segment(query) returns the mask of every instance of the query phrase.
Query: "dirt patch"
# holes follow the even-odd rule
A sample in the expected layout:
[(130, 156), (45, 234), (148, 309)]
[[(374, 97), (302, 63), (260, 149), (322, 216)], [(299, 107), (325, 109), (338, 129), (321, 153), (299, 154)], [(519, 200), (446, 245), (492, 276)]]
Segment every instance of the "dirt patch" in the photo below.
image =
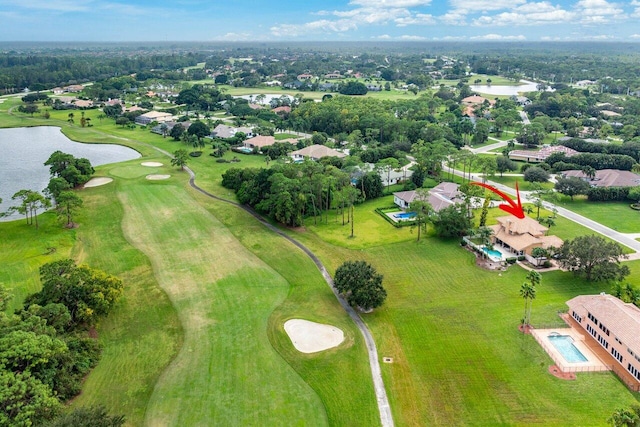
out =
[(151, 175), (147, 175), (146, 178), (148, 180), (163, 180), (168, 179), (172, 176), (170, 175), (153, 174)]
[(113, 178), (103, 177), (96, 177), (91, 179), (86, 183), (84, 184), (84, 188), (88, 188), (95, 187), (107, 184), (111, 182), (113, 182)]
[(556, 365), (551, 365), (548, 370), (550, 374), (551, 374), (555, 377), (566, 380), (574, 380), (577, 378), (576, 377), (575, 373), (569, 372), (565, 372), (561, 371), (559, 367)]
[(163, 163), (157, 162), (142, 162), (141, 164), (142, 166), (151, 167), (159, 167), (163, 166)]
[(533, 326), (520, 324), (518, 328), (521, 333), (527, 334), (531, 334), (533, 329)]
[(313, 353), (329, 349), (337, 346), (344, 341), (344, 332), (338, 328), (331, 325), (322, 324), (300, 319), (290, 319), (284, 323), (284, 328), (296, 349), (301, 352), (306, 353)]

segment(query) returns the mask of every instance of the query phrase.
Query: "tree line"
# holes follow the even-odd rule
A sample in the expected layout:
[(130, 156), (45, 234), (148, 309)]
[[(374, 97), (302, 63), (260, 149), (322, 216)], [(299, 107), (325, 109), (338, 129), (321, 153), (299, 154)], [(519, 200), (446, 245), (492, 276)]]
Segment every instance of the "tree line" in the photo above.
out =
[[(70, 420), (77, 420), (71, 425), (86, 426), (121, 426), (125, 419), (120, 416), (110, 416), (101, 408), (81, 408), (73, 411), (65, 410), (63, 404), (80, 392), (83, 378), (97, 364), (100, 357), (101, 347), (98, 341), (89, 337), (88, 332), (100, 319), (108, 314), (122, 294), (123, 284), (119, 278), (85, 265), (77, 265), (73, 260), (67, 259), (44, 264), (39, 271), (42, 290), (27, 297), (22, 307), (11, 314), (5, 313), (11, 296), (7, 290), (0, 286), (0, 426), (63, 425)], [(103, 418), (94, 424), (96, 414)]]
[(268, 169), (262, 168), (231, 168), (222, 175), (222, 185), (235, 191), (239, 202), (251, 206), (259, 212), (266, 215), (287, 226), (303, 226), (303, 219), (308, 216), (312, 216), (315, 224), (319, 219), (328, 222), (329, 209), (336, 208), (337, 215), (341, 212), (343, 225), (350, 222), (353, 226), (353, 205), (368, 199), (379, 197), (383, 194), (383, 186), (379, 175), (375, 172), (362, 173), (357, 180), (355, 186), (351, 185), (351, 176), (332, 165), (308, 161), (298, 164), (277, 164)]

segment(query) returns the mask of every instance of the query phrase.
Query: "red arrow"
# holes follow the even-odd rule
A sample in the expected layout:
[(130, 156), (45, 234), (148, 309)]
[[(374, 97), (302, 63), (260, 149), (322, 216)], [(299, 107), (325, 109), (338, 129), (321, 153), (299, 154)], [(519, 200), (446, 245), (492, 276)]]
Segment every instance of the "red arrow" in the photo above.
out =
[(506, 212), (511, 214), (515, 216), (520, 219), (526, 218), (522, 207), (517, 180), (516, 182), (517, 203), (513, 200), (506, 194), (502, 192), (494, 187), (484, 183), (476, 182), (471, 182), (472, 185), (477, 185), (485, 188), (495, 193), (506, 201), (509, 204), (500, 204), (499, 208)]

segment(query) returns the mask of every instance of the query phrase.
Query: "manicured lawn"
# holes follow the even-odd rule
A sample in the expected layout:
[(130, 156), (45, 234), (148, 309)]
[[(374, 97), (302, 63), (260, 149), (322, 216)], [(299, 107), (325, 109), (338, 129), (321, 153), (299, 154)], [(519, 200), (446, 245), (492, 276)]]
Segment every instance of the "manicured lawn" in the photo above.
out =
[(602, 224), (623, 233), (640, 233), (640, 212), (630, 208), (630, 202), (592, 202), (587, 200), (585, 196), (576, 196), (572, 202), (568, 196), (562, 196), (559, 205)]
[[(394, 363), (381, 365), (397, 425), (578, 425), (603, 424), (615, 408), (632, 404), (637, 399), (611, 374), (578, 374), (577, 381), (561, 381), (548, 374), (547, 369), (553, 362), (531, 336), (524, 336), (516, 330), (522, 314), (522, 300), (519, 296), (519, 286), (524, 281), (525, 271), (515, 266), (502, 273), (484, 271), (475, 266), (473, 256), (460, 247), (457, 240), (445, 241), (435, 238), (381, 245), (358, 250), (351, 250), (322, 242), (313, 234), (296, 234), (319, 254), (334, 269), (346, 259), (367, 259), (383, 274), (388, 297), (383, 307), (363, 317), (373, 332), (381, 357), (393, 357)], [(544, 273), (533, 308), (533, 324), (561, 324), (556, 311), (566, 309), (565, 301), (578, 294), (608, 291), (609, 285), (587, 284), (568, 273)], [(636, 275), (640, 265), (631, 266)]]
[[(170, 167), (168, 159), (143, 144), (152, 144), (171, 152), (184, 144), (149, 133), (148, 129), (120, 129), (110, 119), (87, 130), (52, 119), (62, 124), (66, 134), (99, 142), (120, 141), (138, 148), (150, 160), (162, 161), (166, 166), (149, 173), (170, 173), (171, 180), (147, 182), (140, 161), (102, 167), (99, 174), (114, 176), (115, 183), (81, 192), (86, 204), (78, 229), (26, 234), (17, 222), (0, 225), (10, 238), (0, 242), (0, 275), (21, 284), (46, 258), (39, 248), (52, 243), (78, 259), (123, 277), (127, 286), (124, 299), (98, 329), (105, 351), (102, 361), (87, 379), (84, 392), (73, 404), (103, 403), (115, 413), (125, 413), (131, 425), (258, 425), (378, 425), (378, 414), (362, 337), (335, 300), (313, 263), (299, 250), (267, 230), (242, 210), (207, 198), (186, 187), (186, 173)], [(473, 255), (459, 246), (458, 239), (444, 240), (428, 236), (417, 243), (409, 228), (396, 229), (374, 212), (375, 207), (392, 205), (392, 195), (356, 206), (353, 239), (349, 229), (333, 211), (325, 224), (307, 218), (304, 229), (286, 231), (317, 252), (331, 273), (346, 259), (366, 259), (384, 276), (388, 297), (384, 306), (363, 317), (374, 334), (380, 357), (393, 357), (394, 362), (381, 365), (396, 425), (603, 425), (615, 408), (628, 406), (638, 400), (612, 374), (583, 373), (574, 381), (562, 381), (546, 373), (551, 360), (532, 338), (516, 331), (524, 308), (518, 291), (526, 272), (514, 265), (504, 272), (487, 272), (475, 266)], [(609, 284), (588, 284), (567, 272), (544, 273), (533, 307), (533, 324), (560, 324), (556, 311), (566, 309), (565, 301), (578, 294), (609, 291)], [(334, 350), (308, 355), (296, 352), (282, 328), (283, 321), (297, 317), (336, 325), (345, 331), (346, 341)], [(264, 166), (263, 156), (228, 154), (242, 159), (240, 163), (218, 163), (206, 153), (188, 163), (197, 172), (197, 182), (207, 190), (231, 199), (235, 197), (220, 185), (220, 174), (229, 167)], [(551, 233), (566, 238), (588, 233), (581, 227), (558, 216)], [(640, 260), (629, 263), (633, 284), (640, 279)], [(489, 223), (505, 212), (492, 208)]]
[[(123, 277), (126, 293), (113, 314), (102, 321), (97, 331), (105, 347), (102, 361), (88, 377), (82, 394), (73, 403), (79, 405), (102, 403), (112, 412), (125, 414), (130, 425), (150, 424), (195, 425), (203, 424), (346, 425), (379, 423), (366, 352), (360, 333), (336, 301), (314, 264), (301, 251), (274, 235), (238, 208), (213, 201), (186, 187), (187, 173), (168, 166), (170, 160), (145, 144), (154, 143), (170, 152), (184, 145), (139, 129), (117, 129), (110, 120), (87, 129), (52, 119), (47, 124), (60, 124), (71, 137), (96, 142), (119, 141), (142, 151), (146, 160), (161, 161), (165, 166), (155, 169), (140, 167), (140, 160), (101, 167), (98, 174), (115, 177), (115, 183), (81, 192), (86, 206), (78, 220), (80, 227), (73, 231), (55, 227), (55, 233), (49, 233), (45, 214), (40, 239), (24, 232), (19, 221), (0, 225), (12, 240), (3, 240), (0, 277), (21, 285), (14, 306), (28, 293), (37, 290), (37, 266), (49, 259), (40, 254), (41, 248), (57, 245), (56, 257), (71, 253), (74, 258)], [(282, 326), (284, 321), (295, 316), (341, 327), (347, 340), (336, 349), (306, 356), (294, 349)], [(213, 157), (204, 155), (189, 162), (212, 191), (228, 192), (219, 185), (221, 173), (229, 167), (264, 165), (263, 156), (237, 155), (241, 163), (216, 163)], [(148, 173), (170, 173), (170, 180), (151, 182), (143, 178)]]
[[(519, 189), (523, 191), (532, 191), (535, 187), (532, 183), (525, 181), (523, 176), (504, 176), (500, 177), (497, 173), (496, 175), (487, 179), (510, 187), (515, 189), (515, 185), (517, 180)], [(543, 183), (537, 183), (545, 189), (554, 189), (554, 184), (550, 182)]]

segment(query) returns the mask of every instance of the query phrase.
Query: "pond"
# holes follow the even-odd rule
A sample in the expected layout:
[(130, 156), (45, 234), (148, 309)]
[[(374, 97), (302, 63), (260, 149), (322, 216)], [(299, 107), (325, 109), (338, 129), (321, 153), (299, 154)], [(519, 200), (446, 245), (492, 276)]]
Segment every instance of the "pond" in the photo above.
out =
[[(142, 156), (136, 151), (127, 147), (110, 144), (86, 144), (74, 142), (66, 137), (58, 127), (34, 127), (32, 128), (22, 128), (0, 129), (0, 185), (0, 197), (3, 201), (0, 205), (0, 212), (6, 212), (10, 207), (19, 204), (11, 200), (11, 196), (20, 190), (27, 189), (42, 192), (50, 180), (49, 168), (43, 164), (54, 151), (59, 150), (80, 158), (87, 158), (94, 167), (101, 165), (135, 159)], [(0, 218), (0, 221), (14, 220), (23, 217), (17, 214), (4, 218)]]
[[(294, 100), (293, 96), (286, 94), (263, 94), (265, 98), (259, 104), (265, 105), (269, 104), (272, 100), (282, 98), (280, 97), (288, 98), (290, 103)], [(236, 98), (242, 98), (247, 100), (253, 103), (259, 103), (256, 99), (259, 94), (251, 94), (253, 95), (248, 95), (236, 96)]]
[[(487, 85), (471, 84), (470, 87), (474, 92), (490, 95), (497, 95), (516, 96), (526, 92), (536, 92), (538, 83), (525, 80), (520, 80), (520, 85)], [(547, 88), (546, 91), (554, 91), (550, 88)]]

